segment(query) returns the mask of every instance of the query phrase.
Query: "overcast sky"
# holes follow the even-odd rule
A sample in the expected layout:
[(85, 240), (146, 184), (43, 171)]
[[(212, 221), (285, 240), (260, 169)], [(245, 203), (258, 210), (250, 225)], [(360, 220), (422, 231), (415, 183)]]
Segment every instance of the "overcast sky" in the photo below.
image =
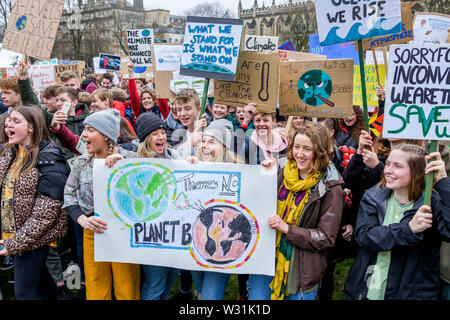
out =
[[(215, 0), (144, 0), (144, 5), (146, 9), (166, 9), (171, 11), (171, 14), (182, 15), (184, 11), (191, 8), (197, 4), (207, 2), (214, 2)], [(232, 9), (236, 13), (239, 0), (217, 0), (219, 2), (226, 8)], [(253, 6), (254, 0), (241, 0), (244, 9), (249, 9)], [(272, 6), (272, 0), (258, 0), (258, 5), (262, 6), (264, 2), (266, 6)], [(288, 0), (275, 0), (276, 4), (288, 3)], [(127, 0), (132, 3), (132, 0)]]

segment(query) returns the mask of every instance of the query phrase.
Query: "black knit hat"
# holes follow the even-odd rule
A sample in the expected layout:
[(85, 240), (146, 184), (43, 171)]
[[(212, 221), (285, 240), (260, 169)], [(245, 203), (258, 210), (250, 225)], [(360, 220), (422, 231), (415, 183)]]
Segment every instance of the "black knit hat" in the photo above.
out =
[(146, 138), (149, 134), (158, 129), (166, 129), (166, 127), (163, 121), (155, 113), (151, 112), (148, 112), (141, 114), (136, 121), (136, 128), (139, 140), (142, 144)]

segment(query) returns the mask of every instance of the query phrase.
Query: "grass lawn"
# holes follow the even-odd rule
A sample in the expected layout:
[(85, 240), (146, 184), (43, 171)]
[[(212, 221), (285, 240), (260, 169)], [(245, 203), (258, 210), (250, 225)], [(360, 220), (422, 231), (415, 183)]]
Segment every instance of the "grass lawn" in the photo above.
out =
[[(342, 262), (338, 263), (335, 270), (335, 275), (334, 279), (335, 285), (335, 289), (333, 295), (333, 300), (345, 300), (345, 297), (343, 295), (343, 287), (349, 271), (355, 259), (347, 259)], [(0, 288), (3, 295), (3, 300), (13, 300), (14, 298), (13, 284), (8, 284), (8, 277), (13, 274), (13, 269), (8, 271), (0, 271)], [(238, 293), (238, 284), (237, 275), (232, 275), (229, 282), (225, 293), (224, 300), (236, 300)], [(171, 294), (169, 298), (174, 296), (179, 290), (179, 281), (178, 278), (172, 289)]]

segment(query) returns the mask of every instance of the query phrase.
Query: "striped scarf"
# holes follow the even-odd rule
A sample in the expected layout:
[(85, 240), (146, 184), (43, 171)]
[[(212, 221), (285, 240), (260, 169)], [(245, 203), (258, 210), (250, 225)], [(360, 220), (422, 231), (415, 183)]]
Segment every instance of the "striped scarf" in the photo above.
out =
[[(277, 203), (277, 213), (287, 224), (294, 225), (298, 223), (305, 206), (309, 200), (311, 194), (311, 190), (320, 180), (322, 175), (319, 171), (311, 172), (304, 181), (300, 179), (297, 165), (295, 161), (290, 160), (284, 169), (284, 177), (283, 184), (280, 188)], [(276, 266), (275, 275), (270, 285), (272, 291), (271, 300), (283, 300), (286, 294), (288, 273), (289, 271), (293, 245), (285, 240), (286, 235), (277, 230), (276, 241)], [(301, 192), (302, 196), (301, 202), (297, 194)]]

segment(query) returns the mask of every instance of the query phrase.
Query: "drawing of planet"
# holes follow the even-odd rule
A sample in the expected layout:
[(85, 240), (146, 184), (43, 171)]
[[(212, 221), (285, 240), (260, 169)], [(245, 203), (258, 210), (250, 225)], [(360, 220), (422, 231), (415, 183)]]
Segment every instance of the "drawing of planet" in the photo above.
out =
[(141, 74), (146, 72), (147, 68), (148, 67), (142, 66), (144, 67), (134, 67), (134, 72), (137, 74)]
[(157, 218), (167, 209), (170, 200), (175, 193), (176, 184), (175, 179), (170, 170), (160, 165), (149, 163), (140, 163), (140, 165), (128, 165), (115, 171), (110, 178), (108, 186), (108, 204), (116, 216), (126, 223), (131, 225), (136, 222), (147, 222)]
[(310, 70), (305, 73), (299, 78), (297, 87), (299, 96), (302, 101), (311, 106), (320, 106), (326, 104), (331, 107), (334, 106), (334, 103), (328, 100), (331, 96), (333, 87), (331, 77), (326, 73), (321, 70)]
[(146, 29), (142, 31), (142, 36), (146, 37), (150, 36), (150, 30)]
[(193, 235), (192, 248), (193, 255), (199, 264), (209, 266), (226, 268), (235, 267), (244, 263), (248, 260), (256, 246), (257, 240), (259, 237), (259, 229), (256, 221), (246, 208), (234, 202), (222, 200), (212, 200), (207, 203), (206, 208), (202, 209), (199, 215), (193, 225)]
[(20, 31), (24, 30), (26, 26), (27, 22), (27, 17), (25, 15), (21, 15), (17, 20), (15, 25), (17, 30)]

